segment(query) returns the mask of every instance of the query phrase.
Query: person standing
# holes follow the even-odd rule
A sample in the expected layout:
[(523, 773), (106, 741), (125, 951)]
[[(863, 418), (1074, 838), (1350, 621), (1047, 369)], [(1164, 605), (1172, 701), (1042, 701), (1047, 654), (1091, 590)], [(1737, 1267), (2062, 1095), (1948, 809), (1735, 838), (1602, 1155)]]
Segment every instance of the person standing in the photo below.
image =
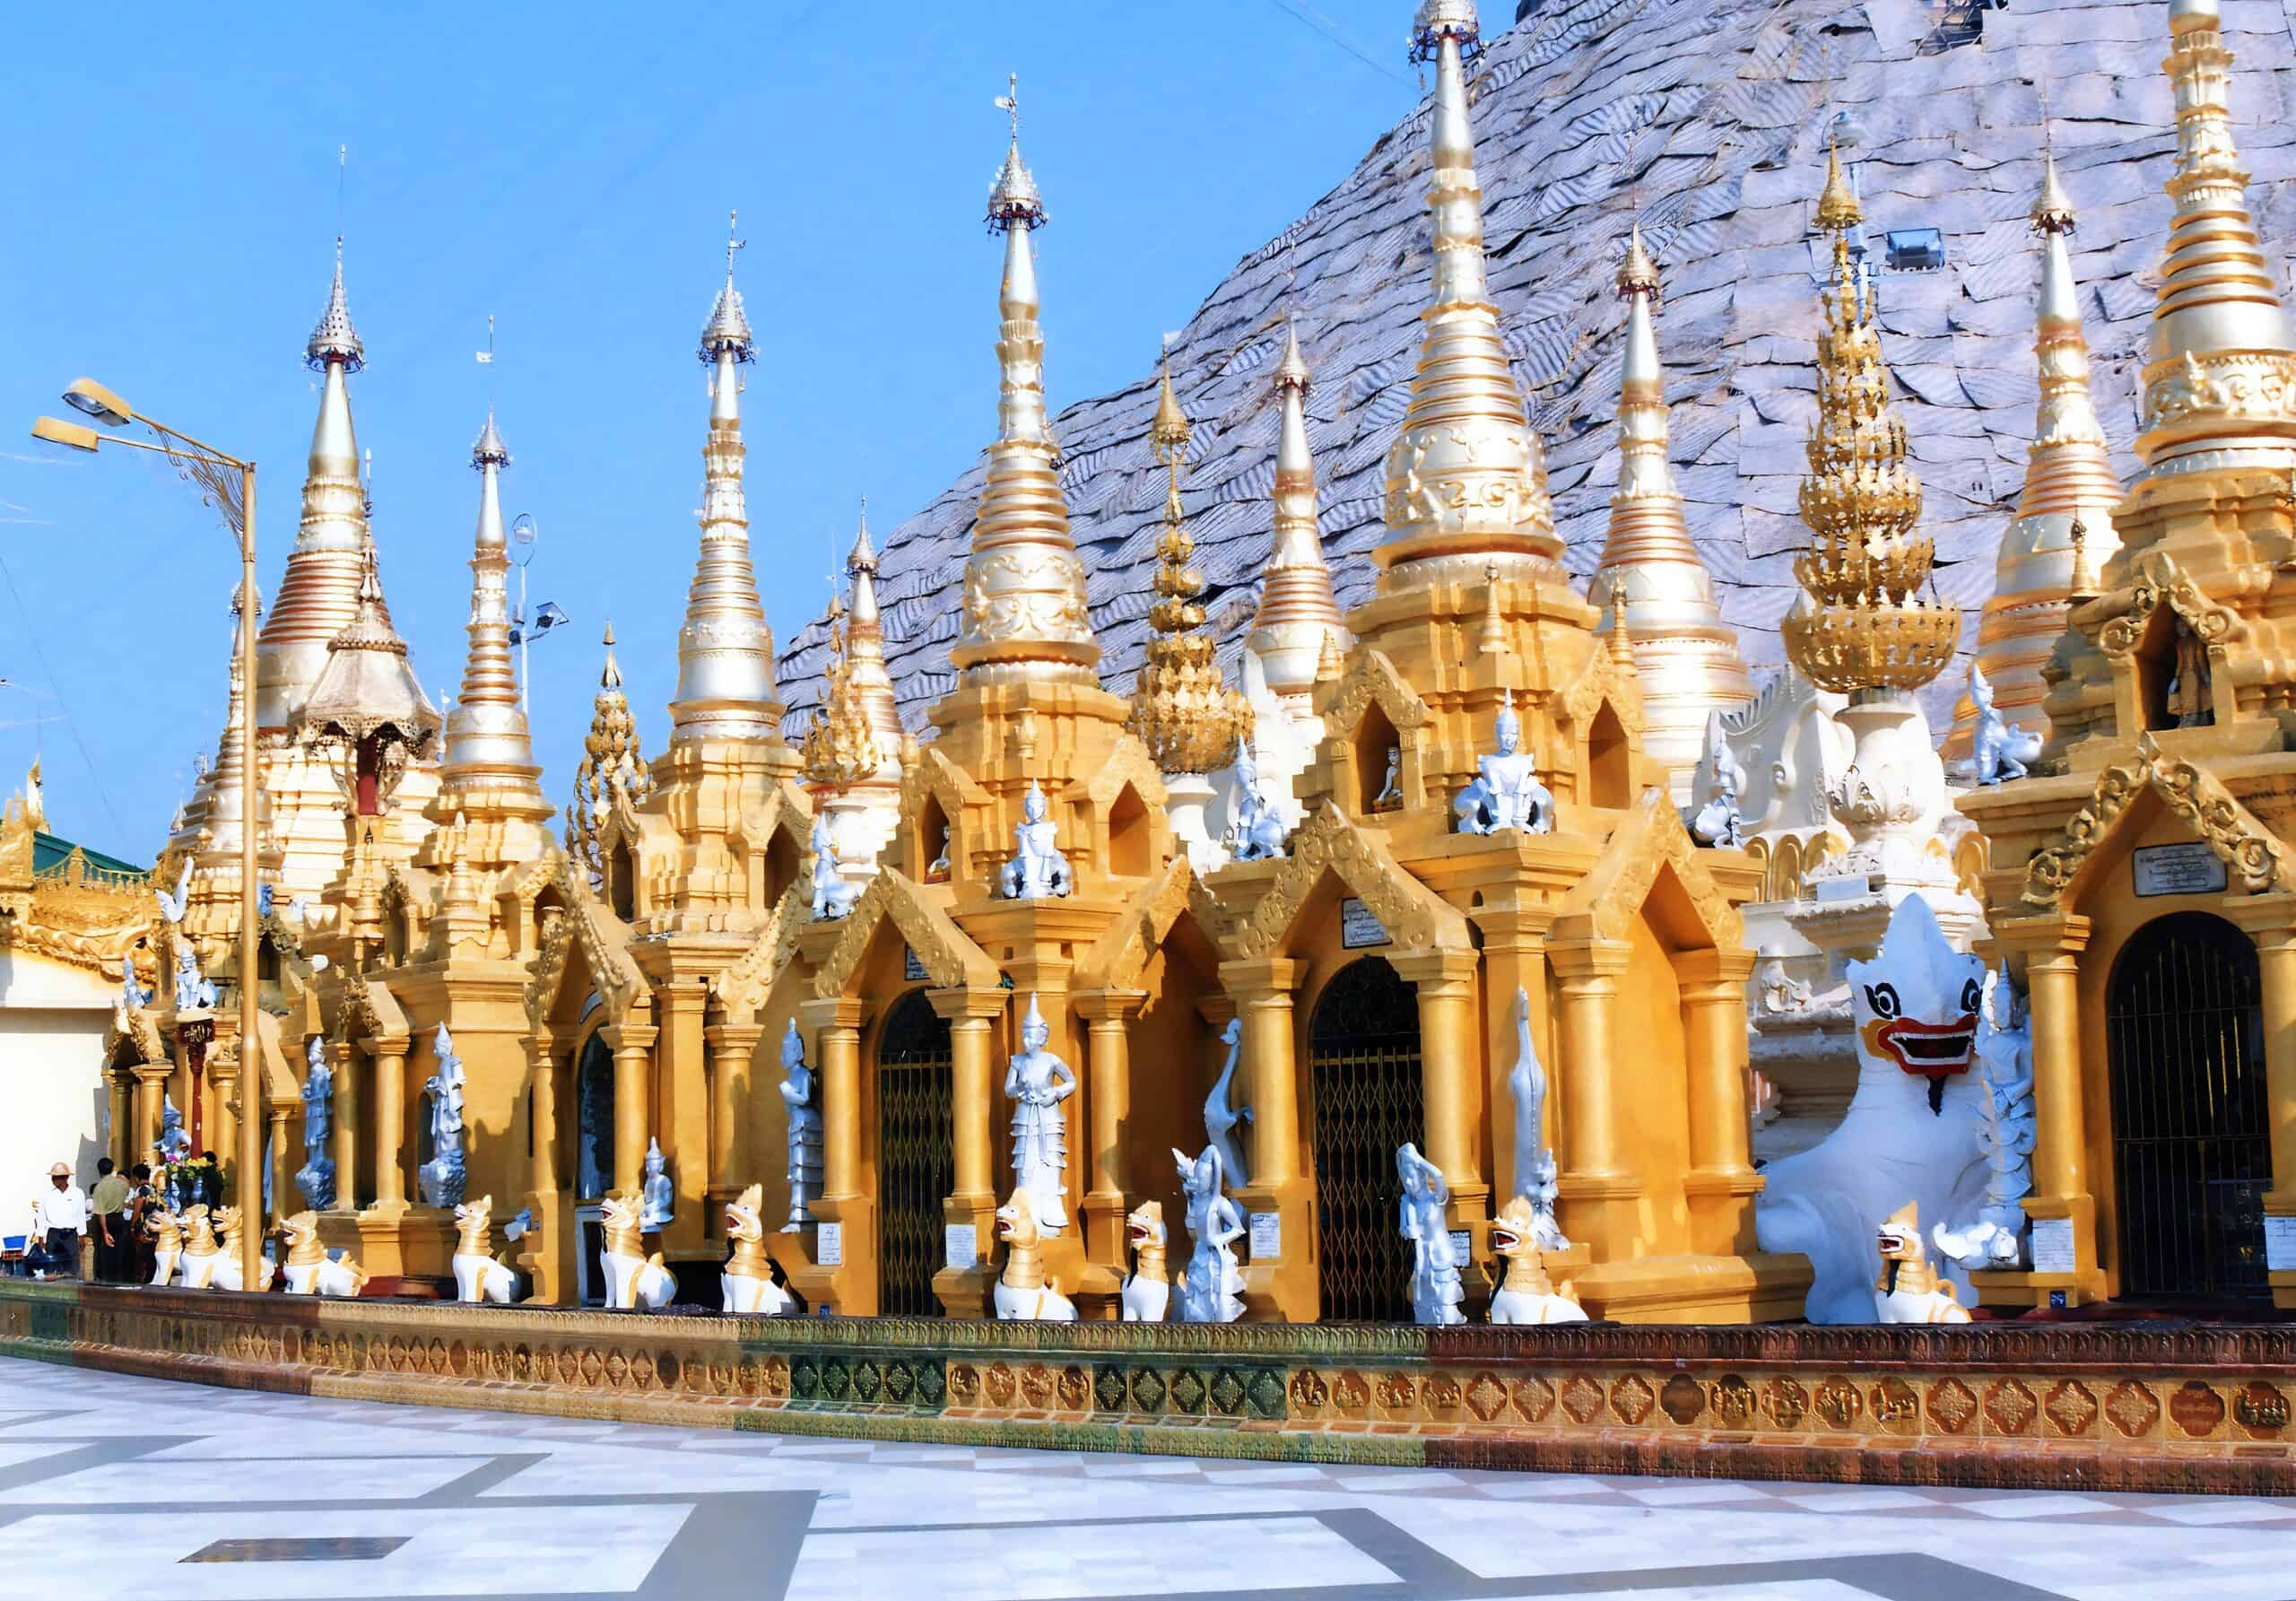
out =
[(41, 1240), (48, 1260), (50, 1276), (78, 1277), (80, 1240), (86, 1233), (89, 1208), (86, 1194), (73, 1183), (70, 1167), (59, 1162), (50, 1169), (51, 1190), (37, 1196), (33, 1207), (33, 1234)]
[(98, 1160), (98, 1180), (88, 1196), (98, 1240), (95, 1257), (95, 1277), (101, 1282), (118, 1282), (126, 1276), (129, 1254), (126, 1209), (130, 1193), (129, 1182), (118, 1173), (109, 1156)]
[(156, 1245), (146, 1224), (147, 1216), (157, 1197), (149, 1165), (138, 1162), (130, 1171), (132, 1188), (126, 1215), (126, 1236), (123, 1250), (126, 1283), (149, 1284), (156, 1270)]

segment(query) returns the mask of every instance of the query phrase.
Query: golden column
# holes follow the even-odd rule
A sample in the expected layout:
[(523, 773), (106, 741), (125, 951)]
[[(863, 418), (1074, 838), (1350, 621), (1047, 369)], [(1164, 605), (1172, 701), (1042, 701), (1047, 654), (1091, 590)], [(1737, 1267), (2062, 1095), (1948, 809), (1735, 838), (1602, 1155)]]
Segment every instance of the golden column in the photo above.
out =
[[(2275, 892), (2251, 897), (2231, 909), (2231, 918), (2252, 936), (2258, 956), (2273, 1181), (2264, 1201), (2266, 1217), (2296, 1216), (2296, 895)], [(2275, 1289), (2296, 1286), (2296, 1274), (2283, 1268), (2275, 1276)]]
[(1248, 1317), (1314, 1307), (1318, 1292), (1309, 1249), (1312, 1200), (1309, 1181), (1302, 1172), (1294, 996), (1306, 970), (1304, 962), (1283, 956), (1222, 961), (1218, 969), (1222, 989), (1233, 1002), (1242, 1023), (1240, 1072), (1234, 1100), (1253, 1109), (1248, 1143), (1249, 1182), (1232, 1187), (1238, 1209), (1248, 1214), (1272, 1212), (1279, 1219), (1280, 1249), (1272, 1261), (1253, 1253), (1243, 1269)]
[(651, 1049), (659, 1032), (653, 1025), (624, 1020), (599, 1030), (613, 1053), (613, 1166), (614, 1188), (635, 1196), (641, 1186), (648, 1145), (648, 1095)]
[(133, 1142), (135, 1130), (131, 1125), (130, 1115), (131, 1088), (134, 1079), (132, 1071), (115, 1068), (105, 1075), (107, 1100), (107, 1118), (109, 1135), (108, 1152), (117, 1169), (124, 1172), (141, 1158), (134, 1151)]
[(2036, 1261), (2040, 1257), (2039, 1231), (2050, 1223), (2069, 1222), (2074, 1268), (2065, 1278), (2037, 1269), (2031, 1279), (2038, 1289), (2064, 1288), (2072, 1304), (2103, 1298), (2106, 1284), (2099, 1266), (2094, 1199), (2088, 1184), (2084, 1126), (2080, 958), (2090, 939), (2090, 918), (2070, 915), (2007, 921), (1996, 933), (2002, 945), (2024, 956), (2032, 1034), (2036, 1135), (2032, 1158), (2032, 1189), (2022, 1204), (2036, 1227)]
[(1674, 964), (1685, 1015), (1691, 1170), (1684, 1183), (1692, 1215), (1692, 1249), (1700, 1253), (1732, 1254), (1752, 1247), (1747, 1227), (1752, 1196), (1761, 1191), (1763, 1181), (1752, 1168), (1750, 1149), (1746, 986), (1757, 958), (1752, 950), (1711, 948), (1684, 953)]
[[(269, 1169), (273, 1211), (265, 1224), (272, 1224), (300, 1209), (293, 1203), (297, 1195), (292, 1178), (296, 1166), (291, 1155), (287, 1129), (291, 1102), (268, 1100)], [(247, 1224), (256, 1226), (255, 1219), (249, 1218)]]
[(404, 1210), (406, 1205), (403, 1154), (405, 1131), (404, 1105), (406, 1040), (403, 1037), (386, 1037), (368, 1041), (374, 1066), (375, 1101), (373, 1121), (375, 1160), (375, 1207)]
[(558, 1142), (558, 1074), (556, 1043), (548, 1028), (539, 1029), (531, 1040), (530, 1069), (532, 1086), (529, 1139), (530, 1159), (528, 1189), (536, 1195), (555, 1195), (561, 1188)]
[(357, 1154), (361, 1102), (358, 1092), (357, 1048), (347, 1040), (335, 1040), (326, 1045), (335, 1084), (332, 1127), (330, 1130), (331, 1153), (335, 1165), (335, 1209), (357, 1211), (355, 1176), (358, 1165)]
[(1482, 1075), (1483, 1042), (1474, 1003), (1477, 953), (1473, 950), (1438, 950), (1391, 956), (1388, 962), (1401, 978), (1415, 986), (1422, 1045), (1423, 1114), (1427, 1156), (1444, 1175), (1451, 1194), (1453, 1223), (1465, 1227), (1488, 1218), (1492, 1188), (1484, 1175), (1481, 1147), (1486, 1120)]
[(704, 1232), (716, 1232), (720, 1206), (743, 1188), (738, 1166), (742, 1153), (741, 1122), (745, 1101), (743, 1092), (750, 1064), (764, 1031), (763, 1024), (719, 1023), (709, 1025), (705, 1031), (709, 1057), (709, 1182), (706, 1191), (709, 1212)]
[(822, 1198), (845, 1203), (861, 1197), (860, 1122), (862, 1115), (858, 1043), (859, 1000), (840, 996), (829, 1001), (807, 1003), (804, 1020), (813, 1026), (824, 1140)]
[(135, 1082), (135, 1122), (132, 1156), (135, 1161), (150, 1161), (162, 1120), (162, 1101), (166, 1086), (173, 1072), (172, 1063), (141, 1064), (133, 1070)]
[(1125, 1162), (1124, 1130), (1131, 1108), (1128, 1025), (1149, 997), (1146, 990), (1118, 988), (1076, 992), (1072, 998), (1089, 1024), (1088, 1066), (1090, 1112), (1090, 1187), (1082, 1202), (1088, 1254), (1094, 1261), (1124, 1261), (1123, 1219), (1134, 1180)]
[(1560, 980), (1561, 993), (1557, 1092), (1561, 1116), (1559, 1191), (1565, 1232), (1595, 1247), (1597, 1260), (1635, 1255), (1635, 1205), (1641, 1188), (1623, 1161), (1620, 1144), (1616, 1027), (1622, 979), (1631, 965), (1631, 947), (1627, 942), (1590, 938), (1550, 944), (1547, 961)]

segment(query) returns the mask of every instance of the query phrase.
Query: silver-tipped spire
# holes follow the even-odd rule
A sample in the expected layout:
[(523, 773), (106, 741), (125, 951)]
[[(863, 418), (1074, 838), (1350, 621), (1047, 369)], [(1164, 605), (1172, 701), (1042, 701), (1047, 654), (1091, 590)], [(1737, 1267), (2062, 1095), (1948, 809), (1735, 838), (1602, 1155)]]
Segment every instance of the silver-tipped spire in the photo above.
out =
[(363, 345), (352, 321), (347, 307), (343, 274), (343, 236), (335, 236), (335, 264), (329, 300), (306, 346), (306, 364), (314, 370), (323, 370), (331, 364), (339, 365), (348, 371), (355, 372), (363, 369)]
[(742, 295), (733, 282), (735, 255), (747, 242), (734, 236), (738, 213), (730, 211), (726, 282), (717, 296), (700, 337), (699, 357), (704, 363), (718, 364), (721, 355), (729, 355), (734, 361), (746, 363), (755, 360), (755, 344)]

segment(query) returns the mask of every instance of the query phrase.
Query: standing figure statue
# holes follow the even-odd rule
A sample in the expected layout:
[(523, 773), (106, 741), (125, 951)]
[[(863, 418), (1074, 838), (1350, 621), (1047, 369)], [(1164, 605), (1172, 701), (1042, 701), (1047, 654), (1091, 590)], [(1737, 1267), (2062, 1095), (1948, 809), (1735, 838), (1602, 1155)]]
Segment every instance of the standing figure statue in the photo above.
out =
[(1248, 1123), (1253, 1116), (1250, 1107), (1231, 1105), (1232, 1086), (1239, 1065), (1241, 1019), (1231, 1019), (1220, 1037), (1229, 1052), (1221, 1072), (1205, 1101), (1205, 1115), (1208, 1138), (1222, 1160), (1223, 1172), (1239, 1185), (1249, 1183), (1244, 1150), (1233, 1134), (1238, 1123)]
[(666, 1172), (666, 1159), (659, 1145), (657, 1137), (649, 1137), (648, 1150), (644, 1160), (644, 1179), (641, 1189), (640, 1227), (643, 1232), (657, 1232), (674, 1219), (674, 1198), (673, 1183)]
[(1039, 787), (1032, 779), (1022, 800), (1023, 821), (1014, 827), (1016, 852), (1000, 871), (1000, 889), (1006, 899), (1030, 899), (1068, 895), (1073, 888), (1073, 875), (1068, 863), (1057, 846), (1057, 825), (1048, 819), (1047, 802)]
[(1223, 1175), (1217, 1146), (1208, 1146), (1194, 1162), (1176, 1148), (1173, 1153), (1183, 1184), (1187, 1224), (1193, 1242), (1189, 1260), (1178, 1281), (1180, 1322), (1234, 1323), (1243, 1313), (1241, 1276), (1232, 1245), (1245, 1231), (1237, 1208), (1222, 1193)]
[(307, 1160), (294, 1177), (309, 1209), (326, 1212), (335, 1205), (335, 1165), (327, 1152), (331, 1118), (333, 1083), (323, 1038), (313, 1036), (308, 1045), (306, 1077), (300, 1093), (304, 1108), (304, 1138)]
[(1987, 1014), (1980, 1025), (1976, 1050), (1986, 1096), (1978, 1131), (1987, 1170), (1986, 1194), (1975, 1223), (1957, 1228), (1943, 1221), (1931, 1229), (1931, 1238), (1945, 1256), (1967, 1270), (2020, 1268), (2025, 1265), (2028, 1223), (2022, 1203), (2032, 1185), (2032, 1153), (2037, 1134), (2031, 1019), (2005, 968), (1988, 981)]
[(1708, 799), (1687, 820), (1690, 832), (1700, 844), (1712, 848), (1738, 848), (1744, 844), (1740, 796), (1748, 777), (1726, 737), (1720, 711), (1710, 712), (1706, 735), (1706, 750), (1700, 764), (1708, 780)]
[(804, 1040), (794, 1018), (787, 1027), (780, 1052), (786, 1076), (778, 1087), (787, 1109), (787, 1177), (790, 1199), (789, 1217), (781, 1232), (797, 1232), (812, 1222), (809, 1205), (820, 1194), (822, 1179), (822, 1122), (818, 1109), (813, 1105), (813, 1076), (804, 1059)]
[(171, 1095), (163, 1091), (162, 1123), (156, 1147), (163, 1161), (171, 1166), (187, 1160), (191, 1153), (191, 1142), (183, 1127), (183, 1116), (172, 1101)]
[(1483, 835), (1513, 829), (1535, 834), (1552, 831), (1554, 798), (1538, 779), (1534, 758), (1521, 752), (1522, 725), (1508, 691), (1503, 692), (1502, 705), (1495, 722), (1496, 753), (1477, 758), (1477, 777), (1463, 788), (1454, 804), (1457, 831)]
[(122, 987), (118, 1005), (122, 1012), (130, 1014), (142, 1010), (148, 1005), (152, 998), (152, 991), (138, 983), (133, 953), (126, 953), (121, 957)]
[(1570, 1246), (1556, 1220), (1554, 1209), (1558, 1192), (1558, 1168), (1552, 1152), (1543, 1136), (1547, 1080), (1531, 1036), (1527, 991), (1518, 987), (1516, 1006), (1518, 1060), (1508, 1080), (1515, 1110), (1515, 1193), (1528, 1205), (1532, 1221), (1532, 1243), (1541, 1250), (1561, 1250)]
[(1039, 1229), (1054, 1233), (1066, 1226), (1065, 1170), (1067, 1165), (1065, 1123), (1060, 1103), (1074, 1093), (1078, 1084), (1074, 1072), (1060, 1057), (1046, 1049), (1050, 1032), (1033, 993), (1022, 1029), (1023, 1051), (1011, 1058), (1003, 1092), (1015, 1103), (1012, 1120), (1013, 1179), (1017, 1192), (1031, 1198)]
[(177, 961), (175, 978), (175, 1011), (178, 1014), (213, 1010), (217, 1003), (216, 987), (203, 975), (192, 942), (179, 934), (176, 937)]
[(842, 878), (835, 852), (830, 817), (825, 809), (815, 816), (810, 837), (813, 857), (813, 892), (811, 915), (817, 920), (842, 918), (848, 915), (863, 887), (858, 883)]
[(2038, 757), (2044, 743), (2040, 734), (2013, 727), (1995, 707), (1995, 692), (1978, 665), (1972, 661), (1969, 687), (1977, 718), (1972, 736), (1972, 756), (1963, 770), (1979, 785), (1987, 786), (2028, 776), (2027, 763)]
[(426, 1082), (423, 1092), (430, 1103), (431, 1159), (418, 1169), (418, 1179), (426, 1206), (448, 1211), (462, 1203), (466, 1178), (464, 1148), (464, 1072), (447, 1028), (442, 1022), (436, 1031), (433, 1046), (439, 1070)]
[(1259, 792), (1257, 762), (1249, 740), (1239, 742), (1235, 766), (1237, 789), (1232, 819), (1224, 841), (1233, 860), (1240, 862), (1283, 857), (1287, 831), (1282, 815)]
[(1465, 1298), (1458, 1259), (1448, 1231), (1446, 1209), (1448, 1198), (1448, 1184), (1440, 1171), (1421, 1154), (1414, 1144), (1406, 1141), (1396, 1152), (1396, 1169), (1401, 1186), (1398, 1228), (1413, 1246), (1413, 1264), (1411, 1284), (1414, 1322), (1425, 1326), (1457, 1325), (1465, 1321), (1461, 1307)]

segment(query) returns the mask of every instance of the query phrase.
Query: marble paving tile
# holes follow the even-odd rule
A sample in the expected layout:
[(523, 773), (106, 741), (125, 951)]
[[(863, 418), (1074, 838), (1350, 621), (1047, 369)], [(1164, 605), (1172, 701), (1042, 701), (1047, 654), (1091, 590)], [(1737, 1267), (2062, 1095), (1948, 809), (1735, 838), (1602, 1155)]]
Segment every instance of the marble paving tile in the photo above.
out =
[(133, 1505), (159, 1501), (210, 1503), (221, 1493), (238, 1501), (412, 1500), (462, 1475), (479, 1464), (468, 1458), (387, 1459), (312, 1457), (234, 1460), (206, 1470), (197, 1462), (171, 1461), (163, 1466), (139, 1461), (109, 1463), (0, 1491), (0, 1505), (45, 1505), (86, 1501)]

